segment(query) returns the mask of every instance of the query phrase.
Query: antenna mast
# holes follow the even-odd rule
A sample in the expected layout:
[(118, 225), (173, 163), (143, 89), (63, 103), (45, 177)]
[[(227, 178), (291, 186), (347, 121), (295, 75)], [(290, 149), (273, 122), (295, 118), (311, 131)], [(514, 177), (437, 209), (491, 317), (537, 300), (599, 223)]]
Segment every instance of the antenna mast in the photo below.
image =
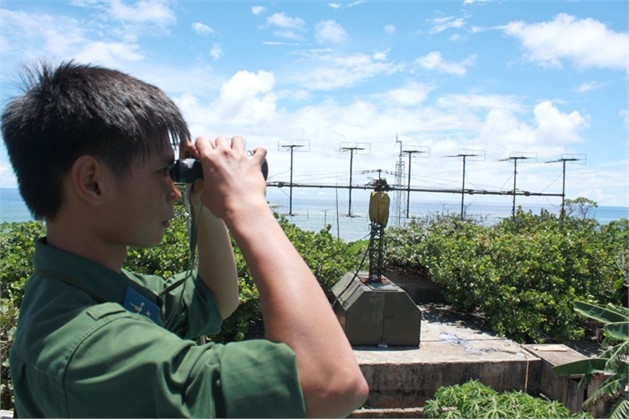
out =
[(562, 158), (556, 160), (545, 162), (547, 163), (562, 162), (562, 189), (561, 198), (562, 196), (560, 219), (563, 221), (565, 213), (564, 209), (565, 207), (565, 192), (566, 170), (566, 162), (586, 161), (585, 155), (580, 155), (583, 157), (578, 157), (575, 155), (562, 155)]
[(296, 148), (298, 149), (306, 146), (308, 143), (306, 142), (302, 143), (292, 142), (287, 144), (278, 144), (280, 149), (286, 149), (290, 150), (290, 170), (289, 193), (289, 215), (292, 216), (294, 215), (292, 210), (293, 194), (293, 155)]
[(467, 157), (471, 157), (484, 156), (478, 152), (466, 151), (462, 150), (456, 155), (451, 155), (447, 157), (457, 157), (462, 158), (463, 162), (462, 169), (462, 177), (461, 196), (461, 200), (460, 219), (463, 220), (464, 218), (464, 208), (465, 186), (466, 164)]
[(396, 196), (394, 202), (394, 220), (396, 225), (399, 226), (400, 225), (402, 210), (402, 199), (403, 191), (401, 190), (402, 184), (402, 177), (405, 170), (405, 164), (403, 158), (403, 148), (402, 141), (398, 139), (398, 135), (396, 134), (395, 145), (399, 144), (399, 150), (398, 159), (396, 163), (395, 172), (395, 186), (399, 188), (396, 191)]
[(365, 145), (361, 146), (361, 145), (356, 144), (349, 146), (343, 146), (341, 143), (341, 151), (350, 151), (350, 161), (349, 184), (349, 197), (348, 216), (351, 217), (352, 215), (352, 192), (353, 186), (352, 182), (353, 176), (353, 158), (355, 153), (361, 151), (368, 149)]
[(518, 160), (524, 160), (534, 158), (531, 156), (527, 156), (522, 153), (518, 153), (507, 158), (499, 160), (504, 161), (512, 160), (514, 164), (513, 175), (513, 188), (512, 192), (513, 196), (512, 207), (512, 218), (515, 218), (516, 200), (516, 196), (517, 186), (516, 182), (517, 174), (517, 164)]
[(429, 148), (425, 147), (419, 147), (414, 148), (402, 150), (402, 153), (408, 155), (408, 175), (407, 186), (406, 209), (406, 218), (410, 218), (410, 203), (411, 181), (411, 166), (412, 158), (414, 154), (420, 154), (429, 153)]

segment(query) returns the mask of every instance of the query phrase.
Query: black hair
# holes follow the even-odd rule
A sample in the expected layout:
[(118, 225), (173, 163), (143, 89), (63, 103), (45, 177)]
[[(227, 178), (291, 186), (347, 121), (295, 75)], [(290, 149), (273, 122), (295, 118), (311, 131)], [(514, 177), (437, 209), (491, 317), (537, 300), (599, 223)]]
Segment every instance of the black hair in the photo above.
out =
[(121, 176), (128, 174), (133, 164), (144, 159), (154, 152), (162, 149), (169, 141), (174, 147), (189, 138), (189, 130), (177, 106), (159, 89), (122, 72), (97, 66), (78, 64), (70, 60), (55, 67), (42, 63), (26, 71), (24, 80), (26, 84), (23, 95), (12, 100), (4, 110), (1, 121), (2, 135), (7, 148), (10, 160), (16, 174), (21, 195), (35, 218), (54, 218), (62, 204), (62, 180), (77, 158), (84, 155), (94, 156)]

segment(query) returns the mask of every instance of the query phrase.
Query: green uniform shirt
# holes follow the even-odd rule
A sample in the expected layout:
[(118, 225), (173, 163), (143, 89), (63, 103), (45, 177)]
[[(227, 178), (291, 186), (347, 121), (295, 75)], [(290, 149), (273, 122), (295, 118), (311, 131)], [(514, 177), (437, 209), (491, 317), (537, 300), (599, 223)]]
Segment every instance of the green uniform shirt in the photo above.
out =
[[(222, 322), (212, 293), (195, 274), (184, 273), (166, 281), (157, 276), (145, 276), (126, 271), (116, 273), (94, 262), (57, 249), (40, 240), (36, 244), (34, 259), (35, 272), (28, 282), (21, 307), (16, 336), (10, 352), (10, 366), (18, 415), (22, 417), (205, 417), (303, 417), (305, 413), (303, 398), (298, 380), (294, 353), (285, 345), (262, 340), (252, 340), (224, 345), (211, 343), (198, 346), (192, 338), (217, 332)], [(146, 316), (126, 310), (123, 306), (128, 288), (140, 293), (145, 300), (134, 306), (147, 312), (156, 296), (146, 289), (159, 293), (182, 276), (188, 277), (184, 283), (163, 296), (163, 302), (158, 301), (160, 316), (156, 324)]]

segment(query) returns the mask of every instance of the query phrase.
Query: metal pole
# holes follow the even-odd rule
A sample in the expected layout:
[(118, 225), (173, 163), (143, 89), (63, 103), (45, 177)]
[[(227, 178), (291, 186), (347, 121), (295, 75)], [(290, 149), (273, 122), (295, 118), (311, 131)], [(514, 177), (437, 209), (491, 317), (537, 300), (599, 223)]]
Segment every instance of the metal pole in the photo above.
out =
[(462, 221), (464, 218), (464, 206), (465, 184), (466, 162), (466, 158), (472, 156), (479, 156), (474, 153), (460, 153), (456, 155), (450, 155), (447, 157), (456, 157), (463, 158), (462, 180), (461, 193), (461, 202), (460, 217)]
[[(401, 140), (399, 140), (396, 133), (396, 139), (395, 143), (398, 144), (399, 142), (399, 150), (398, 159), (396, 163), (395, 172), (395, 184), (400, 187), (402, 186), (402, 179), (404, 170), (403, 151), (402, 152), (403, 145)], [(394, 223), (399, 227), (401, 223), (402, 207), (402, 196), (403, 194), (401, 189), (395, 191), (393, 214), (394, 212)]]
[(517, 158), (514, 158), (514, 175), (513, 194), (512, 214), (512, 218), (515, 218), (516, 197), (516, 187), (517, 167)]
[(364, 150), (364, 148), (355, 146), (353, 147), (342, 147), (341, 150), (349, 150), (350, 152), (350, 164), (349, 185), (348, 187), (349, 191), (349, 201), (348, 216), (352, 217), (352, 192), (353, 184), (352, 186), (353, 168), (353, 158), (354, 152), (360, 150)]
[(465, 185), (465, 179), (466, 159), (467, 155), (462, 155), (463, 159), (462, 181), (461, 196), (461, 200), (460, 219), (463, 220), (464, 218), (464, 205)]
[(353, 159), (354, 149), (350, 149), (350, 163), (349, 184), (349, 199), (348, 216), (350, 216), (351, 218), (352, 212), (352, 181), (353, 163)]
[(293, 216), (292, 208), (293, 190), (293, 158), (294, 146), (290, 145), (290, 178), (289, 199), (289, 216)]
[(408, 151), (408, 155), (409, 161), (408, 170), (407, 195), (406, 216), (408, 219), (410, 216), (409, 212), (410, 202), (410, 195), (411, 175), (411, 167), (412, 151)]
[(513, 174), (513, 188), (512, 193), (513, 197), (512, 204), (512, 218), (515, 218), (516, 206), (517, 184), (517, 161), (523, 159), (531, 159), (526, 156), (512, 156), (505, 159), (501, 159), (501, 161), (513, 160), (514, 165)]
[(289, 216), (293, 216), (292, 208), (293, 188), (293, 156), (295, 148), (304, 147), (303, 145), (299, 144), (290, 144), (288, 145), (282, 145), (281, 147), (290, 149), (290, 172), (289, 195)]
[(561, 205), (561, 209), (560, 220), (562, 221), (564, 220), (565, 202), (565, 193), (566, 171), (566, 162), (568, 161), (573, 162), (582, 160), (584, 159), (573, 157), (562, 157), (561, 159), (545, 162), (548, 163), (552, 163), (562, 161), (562, 189), (561, 198), (562, 200)]
[(409, 161), (408, 164), (408, 171), (407, 192), (406, 215), (407, 218), (411, 217), (410, 216), (410, 202), (411, 180), (411, 163), (412, 155), (415, 153), (425, 153), (424, 151), (420, 150), (405, 150), (401, 152), (407, 154), (408, 154)]
[(566, 171), (566, 159), (562, 159), (562, 196), (561, 194), (562, 199), (561, 208), (561, 213), (560, 218), (563, 222), (564, 218), (564, 214), (565, 196), (565, 191)]

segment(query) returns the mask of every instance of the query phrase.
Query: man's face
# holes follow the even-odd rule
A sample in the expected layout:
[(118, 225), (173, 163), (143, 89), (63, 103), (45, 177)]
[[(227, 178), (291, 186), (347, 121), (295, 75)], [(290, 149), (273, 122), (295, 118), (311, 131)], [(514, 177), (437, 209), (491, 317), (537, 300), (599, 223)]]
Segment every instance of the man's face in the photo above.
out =
[(112, 239), (122, 245), (144, 248), (157, 245), (161, 242), (165, 229), (170, 226), (170, 219), (174, 217), (173, 203), (182, 197), (169, 175), (169, 171), (174, 161), (174, 154), (170, 146), (161, 151), (153, 153), (144, 160), (136, 162), (128, 174), (119, 179), (118, 185), (112, 201), (112, 216), (117, 217), (112, 234), (115, 235)]

